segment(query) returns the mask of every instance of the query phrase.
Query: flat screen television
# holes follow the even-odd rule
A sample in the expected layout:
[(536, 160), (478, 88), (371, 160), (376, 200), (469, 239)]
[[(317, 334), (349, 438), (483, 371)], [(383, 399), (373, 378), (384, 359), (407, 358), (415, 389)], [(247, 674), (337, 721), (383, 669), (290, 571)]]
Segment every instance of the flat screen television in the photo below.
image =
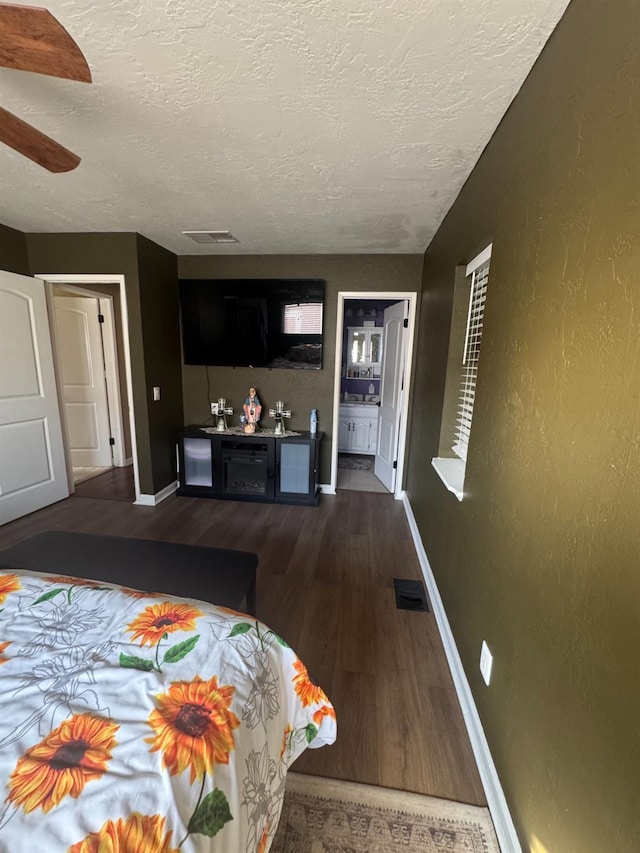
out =
[(242, 366), (315, 370), (322, 369), (324, 279), (182, 279), (179, 283), (183, 351), (186, 364), (218, 366)]

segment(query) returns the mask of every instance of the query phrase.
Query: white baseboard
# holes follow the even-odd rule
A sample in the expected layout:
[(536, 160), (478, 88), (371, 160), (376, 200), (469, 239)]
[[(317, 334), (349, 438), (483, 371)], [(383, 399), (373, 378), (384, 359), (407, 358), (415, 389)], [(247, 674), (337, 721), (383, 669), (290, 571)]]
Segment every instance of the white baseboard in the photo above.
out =
[(405, 494), (404, 505), (407, 518), (435, 617), (443, 643), (447, 659), (484, 790), (500, 847), (504, 853), (522, 853), (522, 848), (520, 844), (482, 726), (481, 722), (444, 607), (411, 507), (409, 499)]
[(151, 506), (155, 506), (175, 492), (178, 487), (178, 482), (174, 481), (154, 495), (141, 493), (134, 502), (135, 505)]
[(322, 494), (336, 495), (336, 489), (330, 484), (320, 484), (319, 487)]

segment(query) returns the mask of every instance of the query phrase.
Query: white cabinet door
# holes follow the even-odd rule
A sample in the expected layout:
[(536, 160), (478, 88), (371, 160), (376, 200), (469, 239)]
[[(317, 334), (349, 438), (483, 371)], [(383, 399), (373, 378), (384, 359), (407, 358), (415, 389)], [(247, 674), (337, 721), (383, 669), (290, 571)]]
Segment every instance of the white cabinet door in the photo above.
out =
[(373, 369), (372, 375), (379, 377), (380, 373), (382, 358), (382, 349), (383, 333), (382, 329), (370, 329), (368, 339), (368, 353), (369, 363)]
[(372, 327), (349, 328), (347, 368), (347, 378), (379, 378), (381, 369), (384, 329)]
[(371, 426), (371, 422), (370, 418), (357, 418), (353, 423), (351, 434), (351, 448), (354, 452), (369, 453), (369, 443)]
[(377, 440), (378, 430), (377, 411), (376, 416), (372, 419), (371, 423), (371, 427), (369, 441), (369, 453), (376, 455), (377, 451)]
[(367, 365), (368, 351), (369, 350), (368, 341), (367, 330), (363, 328), (349, 328), (348, 345), (348, 363), (354, 365)]

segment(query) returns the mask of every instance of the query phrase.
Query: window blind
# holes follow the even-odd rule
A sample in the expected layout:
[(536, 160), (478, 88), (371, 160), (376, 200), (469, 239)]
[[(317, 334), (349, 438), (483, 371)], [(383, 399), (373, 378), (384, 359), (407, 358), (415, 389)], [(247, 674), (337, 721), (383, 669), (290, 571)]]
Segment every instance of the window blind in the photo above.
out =
[(322, 335), (323, 304), (320, 302), (309, 302), (311, 303), (291, 304), (284, 304), (283, 329), (284, 334), (301, 334), (305, 335), (312, 334)]
[(471, 274), (471, 286), (468, 315), (457, 409), (456, 426), (454, 432), (455, 438), (452, 449), (455, 454), (466, 462), (470, 435), (475, 397), (480, 347), (482, 336), (484, 312), (489, 274), (490, 253), (483, 252), (479, 257), (480, 263), (474, 267), (472, 262), (467, 269), (473, 267)]

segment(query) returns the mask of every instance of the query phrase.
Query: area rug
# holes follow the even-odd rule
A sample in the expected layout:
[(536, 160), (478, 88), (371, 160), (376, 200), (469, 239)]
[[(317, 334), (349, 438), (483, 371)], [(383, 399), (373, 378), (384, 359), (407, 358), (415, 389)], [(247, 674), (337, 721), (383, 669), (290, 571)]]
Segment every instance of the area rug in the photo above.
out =
[(293, 773), (287, 775), (287, 784), (282, 813), (271, 853), (397, 853), (496, 853), (500, 852), (488, 809), (384, 788)]
[(73, 476), (74, 484), (78, 485), (113, 469), (110, 467), (73, 467)]
[(338, 468), (343, 469), (373, 471), (374, 463), (374, 457), (370, 456), (348, 454), (339, 454), (338, 463)]

